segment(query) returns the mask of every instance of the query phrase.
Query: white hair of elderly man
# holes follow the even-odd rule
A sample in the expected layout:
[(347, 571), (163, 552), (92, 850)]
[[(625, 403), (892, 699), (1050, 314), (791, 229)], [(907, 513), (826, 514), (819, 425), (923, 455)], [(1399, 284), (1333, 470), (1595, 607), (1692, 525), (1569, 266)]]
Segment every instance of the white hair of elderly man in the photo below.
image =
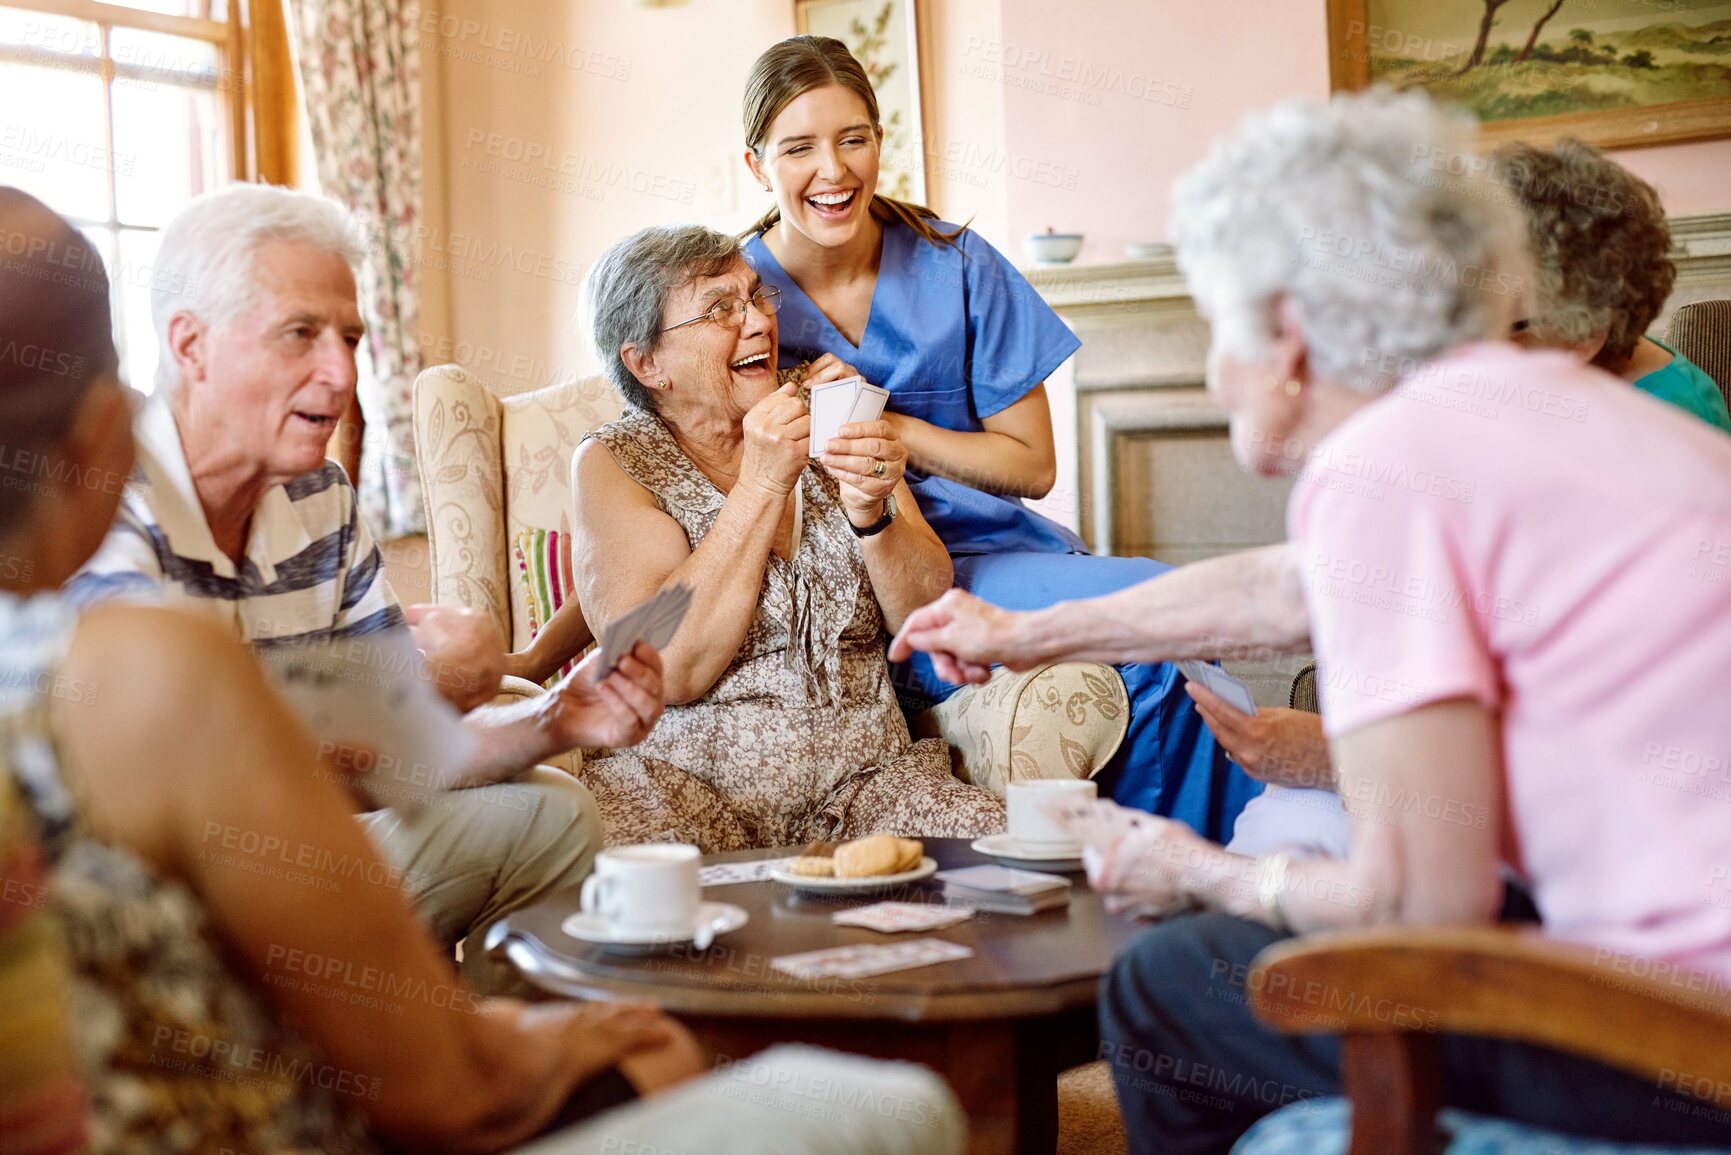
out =
[(151, 310), (159, 347), (156, 386), (165, 396), (180, 384), (169, 344), (170, 321), (179, 313), (189, 312), (208, 323), (219, 323), (244, 313), (255, 300), (257, 286), (252, 274), (252, 258), (259, 245), (274, 241), (301, 242), (342, 257), (354, 269), (363, 257), (364, 235), (355, 217), (339, 203), (321, 195), (269, 185), (238, 182), (193, 198), (172, 220), (163, 232), (152, 278)]

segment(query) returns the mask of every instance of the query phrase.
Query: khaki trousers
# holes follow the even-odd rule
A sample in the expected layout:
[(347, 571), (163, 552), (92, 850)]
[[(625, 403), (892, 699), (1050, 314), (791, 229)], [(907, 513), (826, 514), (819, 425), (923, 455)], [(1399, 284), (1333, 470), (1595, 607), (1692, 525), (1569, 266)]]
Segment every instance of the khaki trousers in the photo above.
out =
[(411, 819), (390, 808), (356, 816), (386, 862), (400, 872), (419, 915), (445, 947), (464, 946), (461, 971), (466, 982), (483, 994), (519, 992), (523, 989), (508, 964), (487, 959), (483, 945), (486, 931), (495, 921), (587, 876), (604, 838), (597, 807), (587, 788), (565, 772), (537, 766), (510, 782), (439, 794)]

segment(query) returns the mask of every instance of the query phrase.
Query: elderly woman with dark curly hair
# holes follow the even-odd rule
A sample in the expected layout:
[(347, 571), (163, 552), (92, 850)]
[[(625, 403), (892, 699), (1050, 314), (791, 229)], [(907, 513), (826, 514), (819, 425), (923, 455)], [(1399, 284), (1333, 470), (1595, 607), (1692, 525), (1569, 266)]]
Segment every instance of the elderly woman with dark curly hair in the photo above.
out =
[(1592, 147), (1567, 138), (1548, 150), (1524, 143), (1507, 145), (1495, 154), (1498, 173), (1526, 214), (1531, 248), (1537, 267), (1537, 292), (1528, 316), (1515, 324), (1515, 338), (1522, 343), (1565, 350), (1718, 427), (1731, 431), (1731, 417), (1724, 397), (1712, 378), (1682, 355), (1644, 334), (1659, 314), (1673, 287), (1677, 271), (1669, 255), (1670, 236), (1661, 202), (1651, 186)]

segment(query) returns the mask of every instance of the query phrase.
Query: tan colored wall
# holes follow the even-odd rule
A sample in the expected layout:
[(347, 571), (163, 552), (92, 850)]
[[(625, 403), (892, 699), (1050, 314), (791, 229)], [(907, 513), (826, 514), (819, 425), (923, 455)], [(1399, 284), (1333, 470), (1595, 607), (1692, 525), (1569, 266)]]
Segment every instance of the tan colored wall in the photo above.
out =
[(429, 143), (444, 154), (440, 169), (429, 154), (428, 232), (423, 254), (426, 279), (445, 281), (448, 309), (432, 311), (423, 327), (423, 352), (428, 363), (459, 359), (512, 388), (534, 388), (590, 370), (591, 362), (575, 322), (581, 276), (606, 245), (647, 224), (690, 220), (737, 229), (765, 206), (755, 187), (741, 184), (739, 100), (746, 72), (758, 51), (794, 31), (789, 0), (703, 0), (685, 7), (655, 9), (620, 0), (549, 4), (543, 0), (452, 0), (421, 13), (423, 54), (430, 64), (427, 106)]
[[(1049, 226), (1088, 233), (1082, 262), (1122, 260), (1124, 243), (1164, 237), (1173, 178), (1204, 155), (1210, 141), (1237, 123), (1246, 112), (1287, 97), (1329, 92), (1324, 0), (1235, 0), (1228, 4), (1189, 4), (1166, 0), (1093, 0), (1059, 5), (1041, 0), (1003, 0), (1001, 64), (1009, 152), (1068, 165), (1073, 186), (1033, 178), (1011, 183), (1006, 227), (1017, 236)], [(1731, 140), (1616, 151), (1617, 160), (1657, 186), (1672, 216), (1731, 210)]]
[[(742, 228), (768, 204), (743, 167), (739, 107), (744, 75), (761, 50), (794, 31), (793, 0), (694, 0), (682, 6), (654, 9), (628, 0), (451, 0), (422, 11), (427, 182), (423, 348), (429, 362), (459, 359), (512, 388), (532, 388), (592, 369), (575, 321), (580, 277), (605, 245), (648, 223), (696, 219), (723, 228)], [(1049, 227), (1088, 234), (1083, 263), (1120, 260), (1124, 243), (1164, 237), (1171, 180), (1249, 110), (1293, 94), (1327, 92), (1323, 0), (1246, 0), (1200, 6), (1171, 0), (922, 0), (929, 202), (950, 220), (972, 219), (982, 234), (1021, 261), (1022, 235)], [(1619, 152), (1618, 159), (1658, 185), (1673, 215), (1731, 210), (1731, 140)]]

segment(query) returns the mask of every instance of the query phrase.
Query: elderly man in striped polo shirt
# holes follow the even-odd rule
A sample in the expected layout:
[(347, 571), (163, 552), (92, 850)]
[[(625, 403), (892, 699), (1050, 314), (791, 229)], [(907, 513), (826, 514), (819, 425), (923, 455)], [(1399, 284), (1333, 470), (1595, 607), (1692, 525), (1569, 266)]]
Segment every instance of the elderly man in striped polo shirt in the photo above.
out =
[[(135, 420), (139, 458), (113, 531), (69, 589), (84, 600), (161, 589), (195, 598), (227, 617), (255, 648), (401, 631), (406, 623), (344, 471), (325, 457), (326, 444), (357, 388), (355, 353), (363, 334), (354, 278), (356, 232), (346, 212), (324, 198), (267, 186), (237, 185), (196, 198), (164, 232), (151, 300), (160, 349), (156, 391)], [(662, 710), (658, 659), (646, 646), (621, 666), (632, 676), (598, 685), (596, 663), (587, 663), (542, 698), (514, 706), (479, 706), (465, 716), (477, 748), (455, 789), (411, 818), (386, 808), (359, 816), (388, 861), (401, 871), (425, 920), (448, 943), (466, 942), (464, 972), (481, 989), (497, 989), (508, 976), (484, 958), (481, 936), (496, 918), (587, 875), (602, 838), (595, 803), (582, 783), (536, 762), (578, 746), (626, 746), (640, 740)], [(492, 699), (504, 667), (500, 638), (477, 614), (421, 606), (411, 627), (446, 697), (463, 710)]]

